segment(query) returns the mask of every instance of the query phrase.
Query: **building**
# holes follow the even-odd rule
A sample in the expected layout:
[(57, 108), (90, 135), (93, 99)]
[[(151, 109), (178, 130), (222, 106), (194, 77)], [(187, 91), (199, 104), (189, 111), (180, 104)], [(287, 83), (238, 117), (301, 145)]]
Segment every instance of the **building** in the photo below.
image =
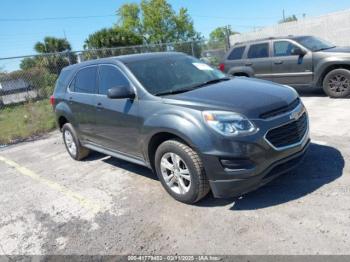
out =
[(6, 105), (14, 104), (26, 101), (29, 99), (32, 99), (37, 97), (37, 93), (34, 89), (33, 91), (29, 83), (24, 80), (19, 78), (20, 79), (11, 79), (1, 80), (0, 78), (0, 108)]
[(326, 40), (338, 46), (350, 46), (350, 10), (345, 10), (317, 17), (307, 18), (303, 18), (297, 21), (279, 24), (272, 26), (263, 28), (259, 30), (230, 36), (230, 42), (232, 46), (234, 43), (270, 37), (293, 35), (312, 35)]

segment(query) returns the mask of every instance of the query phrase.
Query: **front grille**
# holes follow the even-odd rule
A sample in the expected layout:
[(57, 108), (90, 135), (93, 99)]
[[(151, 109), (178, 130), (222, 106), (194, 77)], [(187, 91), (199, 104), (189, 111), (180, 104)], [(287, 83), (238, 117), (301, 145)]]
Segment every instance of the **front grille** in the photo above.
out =
[(260, 118), (265, 119), (277, 116), (294, 110), (300, 103), (300, 98), (298, 98), (289, 104), (289, 105), (272, 110), (264, 113), (260, 115)]
[(298, 120), (289, 123), (279, 127), (271, 130), (266, 134), (266, 138), (274, 147), (279, 148), (295, 144), (300, 142), (303, 138), (307, 130), (307, 116), (305, 112)]

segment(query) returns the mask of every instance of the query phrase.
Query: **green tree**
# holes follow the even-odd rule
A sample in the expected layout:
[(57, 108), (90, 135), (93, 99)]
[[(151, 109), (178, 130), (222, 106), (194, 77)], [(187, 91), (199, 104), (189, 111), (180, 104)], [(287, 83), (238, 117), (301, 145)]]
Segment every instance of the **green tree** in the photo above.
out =
[(88, 51), (83, 53), (84, 58), (85, 60), (104, 57), (114, 56), (131, 53), (135, 53), (134, 49), (102, 49), (105, 48), (110, 48), (119, 47), (140, 45), (143, 41), (141, 36), (132, 31), (119, 27), (114, 27), (112, 28), (108, 28), (102, 29), (90, 35), (85, 41), (84, 48), (87, 49), (101, 49), (103, 50)]
[(33, 58), (27, 57), (29, 58), (25, 58), (21, 60), (20, 64), (20, 68), (23, 70), (28, 70), (32, 68), (37, 66), (38, 62), (39, 61), (35, 58)]
[(210, 34), (209, 36), (209, 40), (212, 42), (225, 42), (229, 36), (235, 34), (240, 34), (237, 32), (232, 30), (231, 24), (227, 26), (224, 26), (215, 28)]
[(151, 44), (155, 44), (173, 42), (195, 40), (202, 39), (199, 33), (195, 31), (192, 19), (189, 15), (187, 9), (181, 7), (178, 13), (175, 12), (170, 4), (165, 0), (142, 0), (140, 4), (126, 4), (122, 6), (116, 11), (119, 18), (118, 25), (123, 28), (141, 34), (145, 43)]
[(142, 37), (131, 31), (123, 28), (117, 27), (112, 28), (105, 28), (98, 31), (90, 35), (85, 41), (84, 48), (87, 49), (110, 48), (124, 46), (137, 45), (142, 44)]
[[(35, 51), (37, 51), (39, 54), (48, 55), (44, 56), (35, 58), (37, 68), (38, 67), (44, 67), (48, 69), (50, 73), (59, 74), (62, 68), (70, 64), (76, 63), (76, 56), (71, 52), (71, 46), (69, 42), (65, 39), (61, 38), (49, 37), (45, 37), (43, 42), (37, 42), (34, 47)], [(24, 66), (32, 63), (33, 62), (26, 60)]]
[(54, 53), (58, 52), (71, 51), (71, 46), (69, 42), (65, 39), (61, 38), (49, 37), (45, 37), (43, 42), (38, 42), (35, 44), (34, 49), (39, 53)]
[(116, 12), (118, 17), (120, 18), (118, 22), (118, 25), (122, 28), (128, 31), (131, 31), (140, 35), (143, 35), (143, 28), (141, 24), (140, 15), (140, 8), (138, 4), (134, 3), (129, 3), (131, 4), (125, 4), (120, 7)]
[(292, 15), (290, 16), (289, 16), (279, 21), (280, 24), (285, 23), (291, 22), (294, 21), (298, 21), (297, 17), (295, 16), (297, 15)]

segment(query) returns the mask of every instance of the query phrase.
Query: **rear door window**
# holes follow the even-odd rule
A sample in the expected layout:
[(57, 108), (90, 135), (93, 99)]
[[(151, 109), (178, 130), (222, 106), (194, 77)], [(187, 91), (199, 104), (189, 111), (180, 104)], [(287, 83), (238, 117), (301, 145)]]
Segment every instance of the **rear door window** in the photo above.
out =
[(72, 91), (80, 93), (92, 94), (96, 93), (97, 70), (97, 69), (96, 65), (95, 66), (87, 67), (80, 70), (76, 75), (74, 82), (74, 90), (72, 90)]
[(252, 59), (259, 58), (264, 58), (269, 57), (269, 44), (267, 43), (262, 43), (260, 44), (255, 44), (250, 46), (248, 53), (248, 58)]
[(121, 71), (115, 67), (110, 65), (102, 65), (100, 66), (99, 67), (99, 94), (101, 94), (106, 95), (108, 90), (109, 89), (114, 87), (125, 86), (129, 85), (129, 81), (127, 79)]
[(238, 60), (242, 59), (243, 54), (245, 49), (245, 46), (241, 46), (243, 47), (237, 47), (232, 50), (228, 57), (228, 60)]

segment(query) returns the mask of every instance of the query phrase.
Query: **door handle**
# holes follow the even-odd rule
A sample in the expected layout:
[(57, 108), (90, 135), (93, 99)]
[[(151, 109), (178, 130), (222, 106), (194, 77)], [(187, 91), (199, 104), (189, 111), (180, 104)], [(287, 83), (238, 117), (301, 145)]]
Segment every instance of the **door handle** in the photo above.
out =
[(274, 62), (276, 64), (283, 64), (283, 61), (279, 60)]
[(101, 110), (102, 108), (103, 110), (103, 106), (101, 102), (98, 102), (97, 105), (97, 109)]
[(244, 64), (247, 66), (252, 66), (254, 64), (252, 62), (248, 62)]

